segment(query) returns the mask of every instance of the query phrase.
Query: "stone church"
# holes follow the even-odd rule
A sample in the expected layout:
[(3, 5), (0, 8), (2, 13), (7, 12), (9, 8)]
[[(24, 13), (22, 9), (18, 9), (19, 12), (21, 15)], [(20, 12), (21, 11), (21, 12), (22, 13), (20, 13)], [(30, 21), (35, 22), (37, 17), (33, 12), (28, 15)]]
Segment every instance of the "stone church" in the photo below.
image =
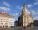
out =
[(33, 20), (31, 12), (29, 12), (29, 9), (28, 11), (25, 5), (24, 5), (22, 10), (22, 14), (21, 14), (18, 19), (19, 23), (18, 21), (19, 26), (21, 26), (26, 27), (32, 23), (33, 23)]

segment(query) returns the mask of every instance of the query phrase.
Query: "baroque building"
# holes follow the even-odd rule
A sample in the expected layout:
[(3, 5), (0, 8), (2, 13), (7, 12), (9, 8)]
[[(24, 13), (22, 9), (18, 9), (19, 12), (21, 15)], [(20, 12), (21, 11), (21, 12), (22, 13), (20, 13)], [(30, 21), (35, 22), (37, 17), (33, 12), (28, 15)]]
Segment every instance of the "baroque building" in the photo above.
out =
[[(33, 20), (31, 12), (29, 12), (29, 9), (28, 11), (25, 5), (23, 7), (21, 16), (18, 18), (20, 18), (19, 21), (20, 19), (19, 23), (20, 27), (22, 25), (24, 27), (26, 27), (32, 23), (33, 23)], [(20, 25), (20, 23), (21, 23), (21, 24)]]

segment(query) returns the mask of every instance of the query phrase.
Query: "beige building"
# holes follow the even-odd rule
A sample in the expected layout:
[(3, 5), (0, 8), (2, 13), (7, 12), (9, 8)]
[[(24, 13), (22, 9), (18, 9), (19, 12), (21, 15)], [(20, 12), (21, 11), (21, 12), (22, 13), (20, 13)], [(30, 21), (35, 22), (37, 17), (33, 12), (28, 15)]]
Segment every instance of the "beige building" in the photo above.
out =
[(7, 27), (14, 26), (14, 24), (15, 18), (11, 16), (6, 13), (0, 13), (0, 26), (3, 27)]
[(19, 17), (18, 20), (19, 26), (21, 26), (26, 27), (32, 23), (33, 23), (33, 20), (31, 12), (29, 12), (29, 9), (28, 11), (25, 5), (23, 7), (22, 13)]
[(8, 24), (9, 18), (8, 20), (9, 16), (9, 15), (5, 13), (0, 13), (0, 25), (1, 27), (6, 26), (8, 26)]
[(31, 23), (33, 23), (33, 19), (31, 14), (27, 9), (25, 5), (24, 4), (23, 11), (23, 26), (26, 27)]
[[(33, 19), (32, 14), (28, 9), (27, 11), (26, 5), (24, 5), (22, 10), (22, 14), (18, 17), (18, 26), (22, 26), (25, 27), (29, 26), (33, 25), (33, 21), (34, 23)], [(32, 27), (33, 27), (34, 26), (32, 26)]]

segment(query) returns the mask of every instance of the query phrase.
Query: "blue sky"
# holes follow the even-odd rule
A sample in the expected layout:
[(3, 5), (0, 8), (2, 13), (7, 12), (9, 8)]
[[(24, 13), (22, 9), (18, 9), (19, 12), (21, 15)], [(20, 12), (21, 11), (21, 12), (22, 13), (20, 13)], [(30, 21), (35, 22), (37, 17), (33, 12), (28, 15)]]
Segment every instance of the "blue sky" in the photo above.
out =
[(21, 14), (22, 7), (25, 2), (25, 6), (26, 4), (28, 8), (27, 9), (32, 12), (33, 19), (38, 19), (38, 0), (0, 0), (0, 12), (6, 12), (10, 14), (10, 15), (14, 15), (16, 18), (17, 19), (19, 15), (19, 12)]
[(16, 20), (21, 13), (23, 3), (24, 5), (25, 0), (0, 0), (0, 12), (5, 12), (10, 14), (11, 15), (15, 16)]
[(37, 19), (38, 21), (38, 0), (26, 0), (26, 4), (28, 8), (28, 10), (32, 12), (33, 19)]

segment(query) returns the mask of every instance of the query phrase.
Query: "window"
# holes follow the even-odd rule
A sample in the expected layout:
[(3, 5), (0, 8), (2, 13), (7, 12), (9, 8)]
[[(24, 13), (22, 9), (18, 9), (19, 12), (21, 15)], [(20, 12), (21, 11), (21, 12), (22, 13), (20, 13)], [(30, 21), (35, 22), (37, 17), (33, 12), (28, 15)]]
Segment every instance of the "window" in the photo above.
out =
[(2, 19), (1, 18), (1, 20), (2, 20)]
[(2, 25), (4, 24), (2, 23), (1, 23)]
[(9, 23), (4, 23), (7, 24)]
[(2, 20), (1, 21), (2, 23)]

